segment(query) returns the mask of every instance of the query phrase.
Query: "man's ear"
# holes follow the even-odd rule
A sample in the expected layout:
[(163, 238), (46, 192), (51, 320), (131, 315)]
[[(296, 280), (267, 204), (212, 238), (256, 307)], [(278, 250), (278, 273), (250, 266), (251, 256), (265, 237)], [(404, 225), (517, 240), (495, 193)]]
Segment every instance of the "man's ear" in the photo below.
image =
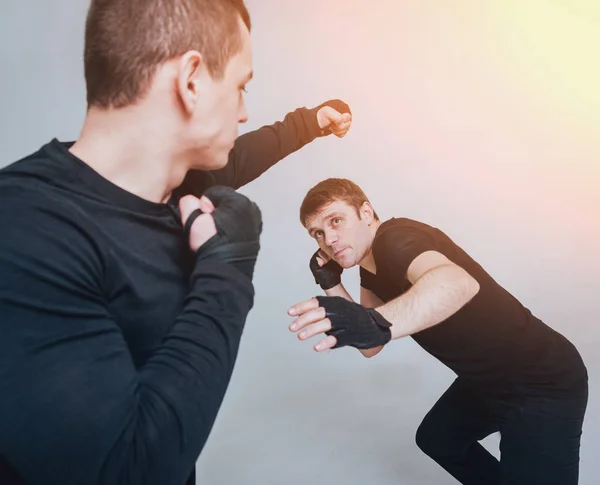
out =
[(361, 219), (365, 220), (369, 226), (374, 220), (374, 211), (370, 203), (366, 201), (361, 205), (360, 211)]
[(187, 52), (181, 57), (178, 68), (177, 91), (179, 97), (187, 114), (193, 113), (195, 107), (199, 96), (201, 77), (202, 72), (205, 68), (202, 56), (198, 51), (191, 50)]

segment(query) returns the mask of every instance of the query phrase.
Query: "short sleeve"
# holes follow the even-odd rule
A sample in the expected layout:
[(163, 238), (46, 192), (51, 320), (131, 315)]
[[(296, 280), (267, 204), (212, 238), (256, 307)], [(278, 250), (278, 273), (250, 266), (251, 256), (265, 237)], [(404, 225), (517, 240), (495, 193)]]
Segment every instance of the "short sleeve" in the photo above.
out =
[(385, 230), (382, 234), (376, 236), (373, 246), (373, 254), (378, 274), (382, 275), (387, 279), (401, 285), (406, 282), (408, 269), (413, 261), (422, 253), (433, 250), (438, 252), (440, 245), (433, 233), (426, 228), (411, 226), (404, 227), (400, 226)]
[(376, 282), (375, 280), (376, 276), (371, 273), (367, 270), (360, 266), (359, 274), (360, 278), (360, 286), (375, 293), (376, 286)]

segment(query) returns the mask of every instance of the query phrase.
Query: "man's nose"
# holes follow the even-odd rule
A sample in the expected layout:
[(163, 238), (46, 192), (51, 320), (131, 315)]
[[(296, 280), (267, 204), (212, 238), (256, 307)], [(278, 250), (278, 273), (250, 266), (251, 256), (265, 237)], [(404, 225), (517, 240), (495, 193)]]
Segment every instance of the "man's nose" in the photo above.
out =
[(333, 246), (337, 240), (338, 239), (337, 234), (335, 231), (327, 231), (326, 229), (325, 234), (325, 240), (327, 245), (329, 246)]

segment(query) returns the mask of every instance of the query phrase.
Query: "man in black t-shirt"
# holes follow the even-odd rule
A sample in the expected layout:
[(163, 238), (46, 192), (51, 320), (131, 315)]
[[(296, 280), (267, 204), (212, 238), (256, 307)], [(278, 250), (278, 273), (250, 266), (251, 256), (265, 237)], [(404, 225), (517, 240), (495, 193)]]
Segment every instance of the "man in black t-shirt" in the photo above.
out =
[[(322, 333), (327, 335), (314, 346), (317, 351), (352, 345), (367, 357), (377, 354), (390, 340), (410, 336), (423, 348), (456, 373), (457, 378), (424, 418), (416, 434), (417, 445), (463, 485), (575, 485), (578, 481), (580, 439), (588, 395), (587, 370), (576, 348), (564, 337), (537, 318), (443, 232), (426, 224), (405, 218), (380, 221), (364, 193), (356, 184), (344, 179), (326, 179), (308, 191), (301, 207), (300, 220), (320, 247), (309, 261), (315, 280), (328, 294), (294, 305), (288, 313), (296, 318), (289, 327), (303, 340)], [(354, 302), (341, 283), (342, 269), (360, 265), (360, 305)], [(501, 461), (496, 460), (478, 441), (498, 430), (501, 434)]]

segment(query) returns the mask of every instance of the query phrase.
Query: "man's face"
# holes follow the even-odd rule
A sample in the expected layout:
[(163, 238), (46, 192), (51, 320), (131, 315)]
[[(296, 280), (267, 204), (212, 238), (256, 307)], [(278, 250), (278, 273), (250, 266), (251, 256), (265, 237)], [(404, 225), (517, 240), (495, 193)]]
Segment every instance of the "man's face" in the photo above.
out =
[(239, 22), (242, 41), (242, 49), (230, 59), (225, 69), (223, 77), (219, 79), (213, 79), (205, 70), (198, 79), (198, 102), (193, 114), (192, 143), (196, 143), (196, 150), (197, 154), (198, 166), (192, 168), (213, 169), (219, 169), (226, 165), (228, 160), (228, 155), (238, 135), (238, 124), (247, 122), (247, 114), (243, 96), (246, 84), (252, 78), (252, 47), (250, 33), (241, 20)]
[(360, 210), (360, 218), (355, 208), (343, 201), (336, 201), (322, 208), (308, 219), (306, 225), (308, 232), (317, 242), (321, 250), (344, 268), (349, 268), (359, 263), (369, 251), (372, 239), (370, 224), (372, 220), (372, 212), (368, 212), (366, 202)]

